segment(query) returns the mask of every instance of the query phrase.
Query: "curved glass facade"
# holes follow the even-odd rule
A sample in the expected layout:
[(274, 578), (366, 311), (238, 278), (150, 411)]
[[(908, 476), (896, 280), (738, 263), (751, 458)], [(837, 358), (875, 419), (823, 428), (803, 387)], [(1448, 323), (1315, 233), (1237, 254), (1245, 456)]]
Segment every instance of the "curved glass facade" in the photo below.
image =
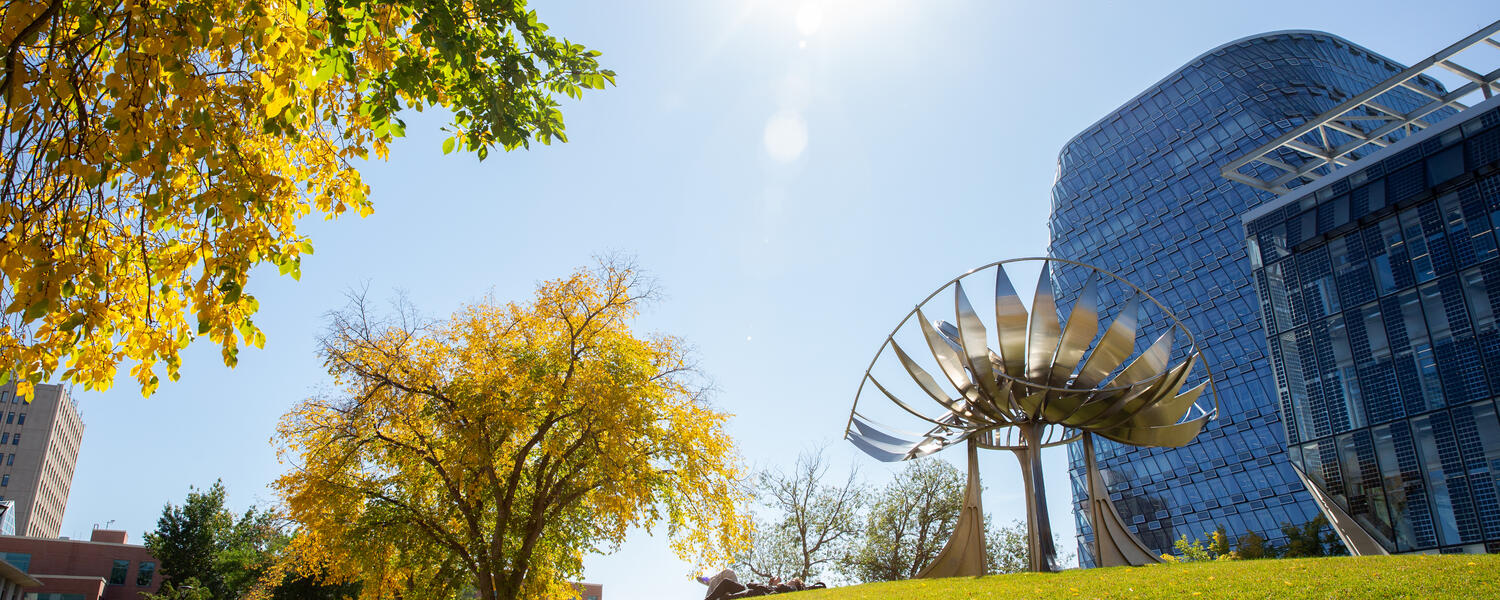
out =
[[(1222, 413), (1195, 442), (1181, 449), (1132, 448), (1101, 440), (1098, 459), (1116, 507), (1129, 527), (1153, 550), (1167, 554), (1178, 536), (1199, 537), (1221, 525), (1234, 537), (1252, 531), (1274, 543), (1284, 543), (1280, 524), (1307, 522), (1319, 511), (1287, 463), (1286, 436), (1278, 411), (1277, 385), (1267, 354), (1239, 216), (1274, 196), (1222, 178), (1219, 167), (1400, 71), (1404, 67), (1340, 38), (1317, 32), (1282, 32), (1232, 42), (1197, 58), (1078, 135), (1061, 151), (1050, 220), (1051, 255), (1086, 262), (1121, 274), (1185, 316), (1185, 321), (1199, 337), (1218, 385)], [(1080, 557), (1087, 567), (1092, 532), (1082, 514), (1086, 497), (1079, 447), (1069, 447)], [(1078, 290), (1082, 281), (1067, 281), (1064, 273), (1057, 284), (1060, 290)], [(1104, 312), (1112, 316), (1124, 298), (1104, 302)], [(1060, 299), (1059, 308), (1066, 314), (1071, 297)], [(1411, 92), (1409, 102), (1417, 105), (1420, 96)]]
[(1500, 99), (1475, 108), (1317, 182), (1317, 188), (1297, 191), (1247, 217), (1247, 237), (1279, 392), (1287, 400), (1289, 456), (1326, 495), (1389, 552), (1500, 552), (1500, 424), (1494, 399), (1500, 395), (1500, 246), (1495, 234), (1500, 224)]

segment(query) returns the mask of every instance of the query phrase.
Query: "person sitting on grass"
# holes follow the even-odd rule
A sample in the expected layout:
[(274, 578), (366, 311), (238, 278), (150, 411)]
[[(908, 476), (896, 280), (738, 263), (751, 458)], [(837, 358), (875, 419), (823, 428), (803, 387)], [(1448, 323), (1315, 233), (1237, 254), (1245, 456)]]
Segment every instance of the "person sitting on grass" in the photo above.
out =
[(828, 587), (821, 582), (806, 586), (800, 577), (784, 582), (778, 577), (772, 576), (767, 584), (752, 582), (741, 584), (733, 570), (727, 569), (711, 578), (700, 577), (699, 581), (709, 587), (705, 600), (731, 600), (813, 589), (822, 589)]

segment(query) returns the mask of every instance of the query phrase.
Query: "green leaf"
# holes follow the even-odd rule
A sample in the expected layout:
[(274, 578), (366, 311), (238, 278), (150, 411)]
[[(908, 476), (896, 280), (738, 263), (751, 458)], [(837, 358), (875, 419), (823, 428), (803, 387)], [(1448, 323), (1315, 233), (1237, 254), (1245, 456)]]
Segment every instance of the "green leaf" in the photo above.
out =
[(71, 331), (81, 325), (87, 318), (85, 314), (80, 313), (69, 316), (59, 327), (64, 331)]
[(235, 303), (239, 300), (241, 293), (241, 286), (237, 282), (230, 280), (226, 280), (220, 284), (219, 289), (224, 295), (221, 301), (222, 304), (231, 304)]
[(303, 254), (310, 255), (314, 254), (314, 250), (312, 244), (308, 240), (303, 240), (298, 242), (296, 247)]
[(50, 299), (45, 297), (28, 306), (23, 314), (23, 321), (29, 322), (45, 315), (50, 308), (51, 304)]
[(444, 140), (442, 147), (443, 154), (449, 154), (453, 151), (455, 144), (455, 139), (451, 137)]

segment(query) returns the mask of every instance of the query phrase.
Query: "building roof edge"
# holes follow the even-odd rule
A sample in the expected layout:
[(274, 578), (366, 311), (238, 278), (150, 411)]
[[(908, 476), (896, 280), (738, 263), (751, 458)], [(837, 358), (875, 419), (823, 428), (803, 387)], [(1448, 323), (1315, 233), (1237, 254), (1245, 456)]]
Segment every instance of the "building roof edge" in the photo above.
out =
[(1340, 168), (1331, 173), (1276, 197), (1239, 215), (1240, 222), (1245, 225), (1274, 211), (1282, 208), (1353, 174), (1360, 172), (1370, 165), (1390, 157), (1437, 135), (1463, 125), (1474, 118), (1480, 118), (1484, 112), (1500, 107), (1500, 96), (1494, 96), (1398, 141), (1356, 161), (1350, 166)]
[(1221, 44), (1199, 54), (1183, 63), (1178, 67), (1117, 106), (1098, 119), (1084, 127), (1077, 133), (1069, 138), (1059, 149), (1057, 159), (1060, 165), (1064, 152), (1088, 132), (1118, 113), (1125, 107), (1159, 88), (1173, 77), (1181, 73), (1193, 64), (1229, 47), (1248, 42), (1286, 35), (1309, 35), (1323, 37), (1345, 43), (1400, 68), (1406, 67), (1401, 63), (1340, 36), (1320, 30), (1304, 29), (1284, 29), (1245, 36)]

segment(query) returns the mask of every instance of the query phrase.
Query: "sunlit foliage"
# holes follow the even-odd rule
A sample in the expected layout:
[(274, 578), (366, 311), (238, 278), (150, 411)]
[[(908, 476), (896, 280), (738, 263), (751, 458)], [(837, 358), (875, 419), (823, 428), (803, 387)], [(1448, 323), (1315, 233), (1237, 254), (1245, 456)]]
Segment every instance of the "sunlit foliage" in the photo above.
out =
[(221, 347), (224, 362), (233, 367), (241, 344), (262, 345), (265, 337), (252, 320), (259, 303), (245, 291), (252, 268), (267, 263), (294, 277), (313, 245), (297, 231), (298, 220), (315, 212), (327, 218), (372, 211), (368, 188), (355, 168), (361, 158), (387, 156), (390, 141), (403, 133), (402, 110), (444, 107), (453, 115), (442, 149), (487, 153), (565, 139), (556, 96), (575, 97), (613, 81), (613, 73), (599, 68), (595, 52), (552, 35), (522, 1), (224, 0), (5, 0), (0, 6), (0, 315), (0, 377), (18, 377), (21, 393), (53, 375), (95, 389), (108, 388), (122, 359), (136, 361), (130, 372), (147, 395), (158, 386), (158, 364), (174, 381), (179, 375), (181, 349), (202, 335)]
[(629, 527), (664, 524), (678, 553), (702, 566), (723, 565), (748, 542), (748, 494), (737, 454), (723, 427), (727, 415), (709, 408), (692, 376), (679, 339), (638, 335), (629, 328), (639, 306), (654, 295), (630, 267), (608, 263), (541, 284), (530, 303), (479, 302), (439, 322), (423, 322), (408, 307), (385, 321), (374, 316), (361, 298), (332, 316), (321, 353), (342, 391), (337, 397), (304, 401), (283, 417), (277, 435), (281, 455), (292, 467), (275, 485), (300, 533), (293, 543), (305, 564), (322, 566), (331, 577), (362, 580), (366, 598), (397, 592), (405, 599), (444, 598), (464, 588), (484, 599), (572, 597), (565, 581), (580, 574), (584, 553), (618, 546)]

